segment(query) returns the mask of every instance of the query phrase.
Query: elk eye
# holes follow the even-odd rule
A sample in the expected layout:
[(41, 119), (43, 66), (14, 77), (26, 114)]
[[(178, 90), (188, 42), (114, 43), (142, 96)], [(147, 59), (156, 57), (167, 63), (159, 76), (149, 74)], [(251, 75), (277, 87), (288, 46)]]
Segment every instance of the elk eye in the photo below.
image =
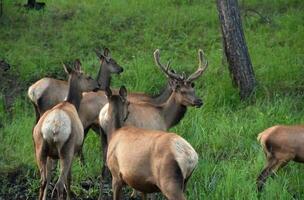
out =
[(195, 85), (192, 81), (191, 86), (193, 89), (195, 86)]

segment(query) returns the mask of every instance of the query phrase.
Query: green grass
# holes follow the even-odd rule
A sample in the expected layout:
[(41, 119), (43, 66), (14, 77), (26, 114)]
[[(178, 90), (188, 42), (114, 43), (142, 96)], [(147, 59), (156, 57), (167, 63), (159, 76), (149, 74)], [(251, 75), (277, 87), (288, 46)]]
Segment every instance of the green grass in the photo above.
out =
[[(284, 1), (254, 0), (239, 1), (242, 9), (243, 25), (252, 62), (259, 85), (252, 102), (240, 102), (237, 90), (232, 86), (227, 67), (222, 61), (221, 35), (215, 2), (194, 0), (191, 4), (187, 1), (181, 0), (112, 1), (99, 1), (95, 0), (81, 1), (45, 0), (47, 6), (44, 11), (27, 11), (17, 5), (26, 1), (14, 1), (4, 0), (4, 14), (0, 19), (0, 58), (5, 58), (12, 66), (12, 74), (17, 74), (23, 88), (26, 88), (40, 78), (47, 75), (65, 78), (61, 62), (80, 58), (87, 72), (95, 76), (99, 65), (93, 48), (106, 46), (110, 48), (113, 56), (125, 69), (123, 75), (114, 77), (112, 86), (117, 87), (123, 84), (131, 91), (141, 91), (151, 94), (157, 93), (165, 84), (165, 78), (154, 65), (152, 53), (156, 48), (160, 48), (162, 60), (172, 59), (172, 66), (178, 71), (185, 71), (189, 73), (195, 70), (198, 64), (197, 49), (202, 47), (209, 62), (209, 68), (202, 78), (196, 81), (197, 94), (202, 97), (205, 104), (201, 109), (190, 108), (181, 123), (172, 129), (184, 137), (194, 146), (200, 157), (199, 164), (188, 185), (187, 192), (188, 199), (259, 199), (256, 190), (255, 181), (264, 164), (264, 156), (256, 138), (258, 133), (274, 124), (303, 124), (304, 60), (303, 38), (304, 34), (304, 3), (299, 0)], [(0, 119), (3, 126), (0, 130), (0, 171), (7, 173), (20, 166), (28, 177), (25, 189), (26, 197), (31, 199), (37, 196), (39, 178), (35, 162), (31, 132), (34, 121), (33, 109), (26, 96), (26, 89), (24, 89), (16, 98), (9, 116), (4, 107), (3, 98), (4, 94), (0, 95)], [(301, 165), (290, 163), (273, 178), (268, 180), (266, 189), (261, 195), (261, 199), (304, 199), (303, 187), (304, 181)], [(85, 142), (84, 150), (88, 165), (82, 167), (76, 158), (73, 167), (73, 191), (84, 198), (98, 197), (98, 185), (87, 191), (80, 186), (82, 181), (90, 179), (97, 181), (101, 166), (99, 137), (92, 133)], [(16, 191), (6, 185), (6, 180), (1, 180), (1, 194)], [(254, 9), (269, 20), (265, 22), (261, 17), (247, 9)]]

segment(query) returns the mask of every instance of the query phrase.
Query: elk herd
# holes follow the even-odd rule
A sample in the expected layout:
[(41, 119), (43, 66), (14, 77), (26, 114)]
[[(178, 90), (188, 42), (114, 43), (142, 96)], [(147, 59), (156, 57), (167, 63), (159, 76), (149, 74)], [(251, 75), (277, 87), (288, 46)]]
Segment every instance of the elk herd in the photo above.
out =
[[(110, 88), (112, 74), (119, 74), (123, 72), (123, 68), (112, 58), (109, 49), (95, 50), (101, 65), (96, 79), (91, 78), (82, 69), (81, 62), (77, 59), (73, 64), (69, 63), (63, 65), (64, 70), (68, 76), (68, 82), (51, 78), (42, 78), (28, 88), (28, 95), (35, 109), (36, 121), (33, 131), (33, 138), (35, 150), (35, 155), (40, 175), (39, 199), (45, 199), (49, 197), (61, 199), (71, 199), (71, 193), (70, 186), (72, 177), (71, 170), (72, 162), (75, 155), (79, 155), (82, 163), (86, 162), (82, 150), (89, 129), (91, 129), (101, 137), (103, 166), (101, 172), (102, 179), (107, 177), (107, 170), (111, 173), (112, 180), (113, 200), (121, 199), (121, 192), (124, 185), (128, 185), (134, 189), (132, 196), (136, 195), (135, 190), (140, 192), (144, 200), (148, 193), (161, 192), (168, 200), (186, 200), (184, 193), (186, 185), (198, 163), (198, 155), (192, 146), (178, 134), (167, 131), (179, 123), (185, 115), (188, 106), (200, 108), (204, 103), (195, 93), (194, 81), (204, 73), (208, 65), (202, 50), (198, 51), (199, 64), (197, 70), (188, 76), (176, 72), (170, 68), (170, 63), (163, 64), (160, 59), (160, 52), (158, 48), (154, 53), (155, 63), (167, 78), (165, 89), (155, 96), (150, 96), (146, 94), (129, 92), (123, 85), (118, 89)], [(266, 130), (259, 135), (258, 139), (261, 143), (267, 159), (266, 166), (257, 179), (258, 190), (262, 190), (267, 177), (291, 160), (304, 162), (304, 146), (298, 138), (304, 138), (304, 127), (298, 126), (291, 127), (281, 126), (276, 126)], [(49, 187), (51, 180), (52, 171), (57, 165), (59, 160), (60, 170), (59, 178), (50, 194)], [(103, 180), (100, 180), (100, 199), (103, 199)]]

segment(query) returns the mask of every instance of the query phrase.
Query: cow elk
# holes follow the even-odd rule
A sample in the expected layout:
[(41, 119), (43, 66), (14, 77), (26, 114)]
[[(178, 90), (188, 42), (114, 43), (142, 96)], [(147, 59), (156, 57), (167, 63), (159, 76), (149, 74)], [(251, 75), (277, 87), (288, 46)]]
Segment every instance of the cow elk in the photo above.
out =
[(262, 190), (267, 178), (277, 171), (280, 168), (286, 165), (289, 161), (294, 160), (292, 161), (303, 163), (304, 161), (304, 126), (286, 126), (278, 125), (267, 129), (258, 135), (258, 140), (261, 144), (266, 157), (266, 164), (264, 168), (260, 174), (257, 179), (257, 187), (259, 192)]
[(91, 91), (97, 89), (98, 85), (97, 81), (86, 75), (81, 71), (81, 63), (77, 60), (74, 65), (74, 69), (68, 66), (64, 66), (65, 70), (69, 74), (67, 99), (63, 102), (58, 104), (43, 114), (34, 128), (33, 133), (33, 137), (35, 149), (35, 154), (41, 178), (40, 186), (39, 199), (47, 199), (47, 189), (51, 179), (52, 159), (59, 159), (61, 169), (59, 178), (52, 193), (52, 197), (56, 189), (59, 199), (64, 199), (65, 191), (67, 199), (70, 199), (71, 163), (72, 165), (73, 156), (78, 153), (82, 146), (84, 136), (83, 135), (83, 126), (78, 115), (78, 111), (82, 96), (82, 92)]
[(198, 162), (198, 155), (190, 144), (181, 137), (176, 134), (162, 131), (144, 129), (131, 126), (123, 126), (129, 114), (128, 109), (127, 92), (125, 88), (121, 87), (118, 95), (112, 95), (111, 90), (107, 88), (106, 93), (109, 104), (103, 108), (101, 112), (105, 114), (100, 117), (100, 123), (104, 128), (107, 135), (108, 145), (107, 162), (112, 175), (113, 199), (116, 200), (120, 199), (120, 195), (123, 185), (126, 184), (143, 193), (144, 199), (147, 193), (162, 192), (165, 197), (170, 200), (182, 200), (186, 199), (183, 193), (186, 188), (186, 184), (195, 168)]
[[(68, 85), (67, 81), (64, 81), (46, 77), (39, 80), (29, 87), (28, 91), (28, 95), (30, 99), (34, 106), (36, 114), (36, 123), (46, 110), (48, 110), (59, 103), (63, 101), (67, 97), (68, 91)], [(103, 52), (96, 50), (96, 54), (100, 60), (100, 68), (98, 73), (97, 80), (101, 88), (108, 87), (111, 79), (111, 74), (114, 73), (118, 74), (122, 72), (123, 68), (117, 64), (115, 60), (111, 57), (109, 49), (105, 48)]]

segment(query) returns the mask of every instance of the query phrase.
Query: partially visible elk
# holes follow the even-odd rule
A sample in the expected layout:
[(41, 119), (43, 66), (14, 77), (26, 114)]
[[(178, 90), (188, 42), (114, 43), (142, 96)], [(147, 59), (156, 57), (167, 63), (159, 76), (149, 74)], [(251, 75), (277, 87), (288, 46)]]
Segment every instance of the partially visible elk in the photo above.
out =
[(68, 85), (68, 92), (67, 99), (63, 102), (58, 104), (43, 114), (34, 128), (33, 133), (33, 137), (35, 149), (35, 155), (41, 178), (40, 183), (39, 200), (47, 198), (48, 185), (51, 180), (52, 159), (59, 159), (61, 169), (59, 178), (52, 193), (52, 198), (55, 190), (57, 191), (58, 199), (64, 199), (65, 193), (67, 199), (71, 199), (70, 193), (71, 171), (73, 156), (78, 153), (82, 146), (84, 136), (83, 133), (83, 126), (79, 118), (78, 113), (79, 106), (81, 101), (83, 92), (90, 91), (97, 89), (98, 85), (97, 81), (86, 75), (81, 71), (81, 64), (77, 59), (73, 68), (67, 65), (64, 66), (64, 67), (69, 76)]
[[(28, 95), (30, 99), (34, 106), (36, 114), (36, 123), (44, 112), (49, 109), (61, 102), (67, 97), (68, 91), (68, 85), (67, 81), (64, 81), (46, 77), (39, 80), (29, 87), (28, 91)], [(114, 73), (118, 74), (122, 72), (123, 68), (111, 57), (109, 49), (105, 48), (103, 52), (96, 50), (96, 53), (100, 60), (100, 67), (99, 72), (97, 78), (98, 83), (99, 83), (101, 88), (104, 88), (109, 85), (111, 78), (111, 74)]]
[(276, 172), (280, 168), (286, 165), (289, 161), (294, 160), (292, 161), (303, 163), (304, 161), (304, 126), (286, 126), (278, 125), (267, 129), (258, 135), (258, 140), (261, 144), (266, 157), (266, 164), (264, 168), (260, 174), (257, 179), (257, 187), (259, 192), (262, 191), (267, 178)]
[(129, 114), (128, 110), (127, 91), (123, 86), (119, 91), (119, 95), (112, 95), (111, 90), (107, 88), (106, 93), (109, 102), (108, 106), (106, 106), (100, 111), (105, 114), (100, 117), (100, 123), (107, 135), (108, 145), (107, 162), (112, 175), (113, 200), (120, 200), (122, 187), (126, 184), (143, 193), (144, 199), (147, 193), (157, 192), (161, 191), (168, 200), (185, 200), (184, 192), (186, 188), (186, 184), (193, 172), (198, 162), (198, 155), (190, 144), (181, 137), (176, 134), (162, 131), (143, 129), (132, 126), (124, 126)]
[(192, 106), (201, 107), (203, 104), (202, 100), (195, 95), (194, 83), (192, 82), (203, 74), (208, 65), (207, 61), (203, 62), (204, 60), (203, 55), (203, 51), (199, 49), (199, 66), (196, 72), (188, 77), (174, 73), (172, 70), (169, 70), (169, 64), (165, 65), (161, 64), (160, 59), (159, 50), (156, 50), (154, 54), (155, 60), (156, 63), (169, 78), (169, 84), (172, 91), (168, 99), (164, 103), (157, 105), (154, 104), (141, 102), (142, 103), (134, 103), (130, 102), (129, 109), (130, 113), (126, 121), (126, 125), (132, 125), (137, 127), (150, 129), (161, 130), (167, 130), (172, 127), (176, 125), (183, 117), (186, 112), (188, 106)]

